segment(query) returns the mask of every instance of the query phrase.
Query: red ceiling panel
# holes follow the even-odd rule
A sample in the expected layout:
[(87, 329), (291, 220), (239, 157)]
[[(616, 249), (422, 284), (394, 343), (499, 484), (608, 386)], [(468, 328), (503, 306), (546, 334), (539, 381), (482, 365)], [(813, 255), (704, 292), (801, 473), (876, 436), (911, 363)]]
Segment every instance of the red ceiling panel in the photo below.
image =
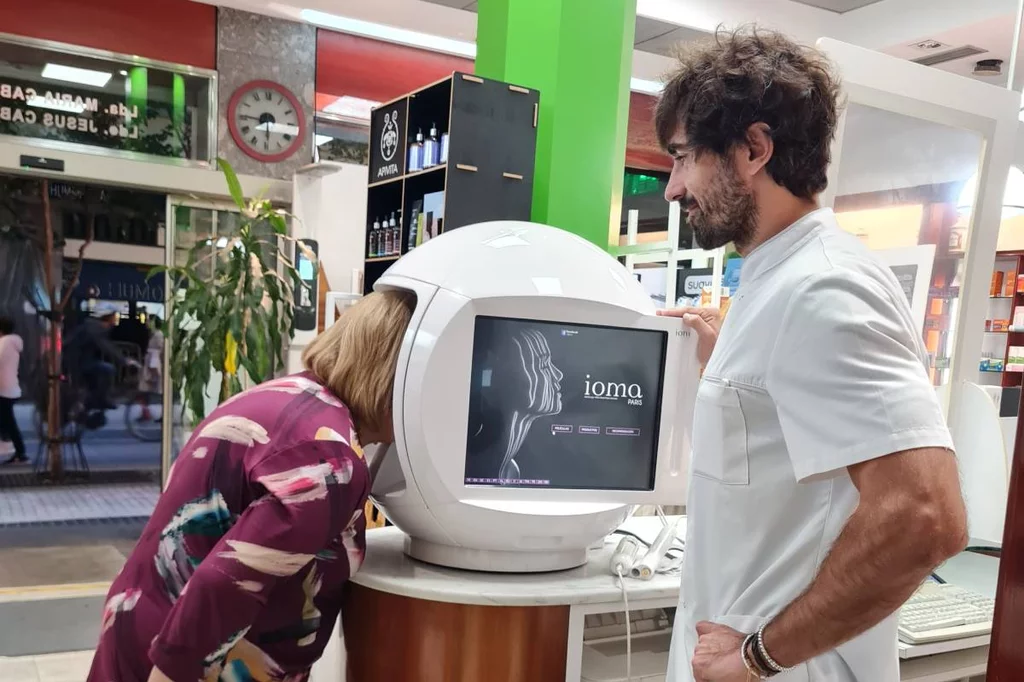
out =
[[(473, 72), (474, 64), (471, 60), (322, 29), (318, 31), (316, 79), (317, 108), (321, 109), (337, 97), (347, 95), (380, 102), (389, 101), (419, 87), (444, 78), (454, 71)], [(632, 93), (630, 100), (626, 166), (655, 170), (669, 170), (671, 166), (665, 153), (659, 148), (653, 129), (654, 96)]]
[(410, 91), (446, 77), (454, 71), (473, 72), (474, 64), (472, 60), (322, 29), (317, 31), (316, 92), (336, 96), (347, 95), (380, 102), (392, 100)]
[(5, 0), (0, 2), (0, 31), (40, 39), (50, 40), (209, 69), (216, 68), (216, 7), (184, 0), (34, 0), (24, 3)]
[(630, 98), (627, 137), (626, 163), (628, 167), (651, 170), (671, 171), (671, 163), (667, 154), (661, 149), (654, 131), (654, 108), (656, 101), (655, 96), (632, 92)]

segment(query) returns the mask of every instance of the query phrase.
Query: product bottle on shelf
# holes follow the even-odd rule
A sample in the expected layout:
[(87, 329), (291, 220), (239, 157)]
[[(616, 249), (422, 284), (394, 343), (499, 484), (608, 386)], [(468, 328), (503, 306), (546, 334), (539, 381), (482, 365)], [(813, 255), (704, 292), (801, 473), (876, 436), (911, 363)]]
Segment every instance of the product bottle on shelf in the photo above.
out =
[(426, 168), (438, 165), (440, 156), (440, 147), (437, 135), (436, 123), (431, 127), (429, 137), (424, 141), (423, 150), (423, 167)]
[(440, 143), (440, 164), (446, 164), (448, 160), (449, 142), (449, 134), (446, 132), (441, 134)]
[(399, 222), (401, 221), (396, 220), (396, 214), (393, 212), (390, 220), (390, 230), (392, 247), (390, 251), (389, 255), (398, 255), (401, 251), (399, 232)]
[(379, 255), (378, 250), (380, 226), (379, 219), (375, 219), (369, 237), (368, 257), (373, 258)]
[(417, 132), (415, 141), (409, 147), (409, 158), (407, 172), (415, 172), (423, 169), (424, 157), (424, 138), (421, 130)]

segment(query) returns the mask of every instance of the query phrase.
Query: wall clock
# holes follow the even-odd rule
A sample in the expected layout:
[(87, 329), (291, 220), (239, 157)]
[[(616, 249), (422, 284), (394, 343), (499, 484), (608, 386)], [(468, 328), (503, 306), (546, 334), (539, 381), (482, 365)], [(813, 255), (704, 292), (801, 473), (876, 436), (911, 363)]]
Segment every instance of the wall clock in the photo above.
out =
[(255, 80), (236, 88), (228, 104), (227, 119), (230, 132), (237, 145), (250, 157), (269, 163), (280, 162), (291, 156), (301, 147), (306, 134), (306, 122), (304, 112), (299, 101), (292, 92), (280, 84), (266, 80)]

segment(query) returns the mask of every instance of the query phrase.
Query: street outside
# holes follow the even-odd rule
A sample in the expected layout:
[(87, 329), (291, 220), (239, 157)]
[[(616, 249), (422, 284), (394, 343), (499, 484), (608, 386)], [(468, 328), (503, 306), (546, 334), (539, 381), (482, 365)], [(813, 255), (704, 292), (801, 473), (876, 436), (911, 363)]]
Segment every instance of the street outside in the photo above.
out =
[[(107, 425), (94, 431), (85, 431), (82, 441), (82, 448), (90, 470), (97, 472), (125, 471), (130, 472), (159, 473), (160, 465), (161, 444), (158, 437), (159, 424), (152, 423), (145, 426), (145, 431), (158, 439), (146, 443), (132, 435), (127, 428), (125, 411), (123, 407), (106, 412)], [(15, 416), (25, 441), (29, 463), (22, 465), (7, 465), (0, 467), (0, 490), (3, 489), (3, 474), (31, 472), (32, 463), (40, 452), (40, 441), (34, 415), (35, 407), (27, 402), (15, 406)], [(74, 468), (74, 462), (69, 459), (64, 465), (70, 470)], [(140, 409), (136, 408), (132, 414), (133, 419), (138, 417)]]
[[(107, 412), (108, 423), (100, 429), (84, 432), (81, 445), (91, 475), (84, 479), (78, 471), (78, 462), (72, 446), (63, 447), (67, 480), (65, 484), (49, 483), (37, 477), (32, 468), (37, 456), (44, 463), (33, 405), (23, 402), (15, 407), (15, 415), (25, 441), (29, 463), (0, 465), (0, 529), (35, 525), (148, 517), (158, 496), (161, 444), (158, 438), (159, 424), (150, 424), (144, 427), (152, 441), (139, 440), (128, 431), (124, 407)], [(131, 417), (135, 420), (141, 411), (136, 406)]]

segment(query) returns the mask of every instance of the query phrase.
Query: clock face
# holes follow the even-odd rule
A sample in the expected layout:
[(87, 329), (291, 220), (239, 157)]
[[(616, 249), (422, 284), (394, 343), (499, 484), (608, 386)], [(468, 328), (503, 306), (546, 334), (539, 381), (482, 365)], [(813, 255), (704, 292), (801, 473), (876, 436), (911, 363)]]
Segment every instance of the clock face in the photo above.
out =
[(305, 132), (305, 115), (296, 97), (282, 85), (269, 81), (253, 81), (238, 88), (232, 96), (227, 113), (229, 129), (237, 145), (250, 156), (265, 162), (277, 162), (286, 159), (301, 147)]

